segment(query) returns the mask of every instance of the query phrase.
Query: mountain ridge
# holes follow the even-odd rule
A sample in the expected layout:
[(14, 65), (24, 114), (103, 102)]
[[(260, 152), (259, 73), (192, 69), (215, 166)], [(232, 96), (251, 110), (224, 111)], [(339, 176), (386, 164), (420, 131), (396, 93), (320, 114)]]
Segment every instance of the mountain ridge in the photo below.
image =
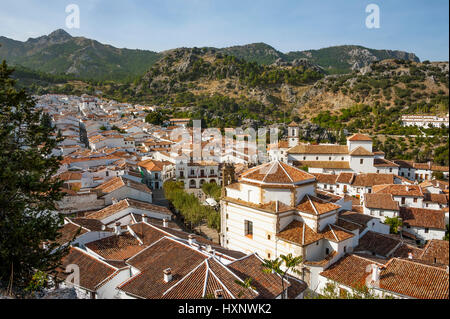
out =
[[(120, 48), (91, 39), (83, 37), (74, 37), (62, 29), (57, 29), (49, 34), (34, 38), (30, 38), (24, 42), (0, 36), (0, 59), (6, 59), (9, 63), (52, 74), (62, 74), (71, 75), (81, 78), (100, 80), (120, 80), (129, 79), (143, 74), (153, 65), (168, 53), (178, 48), (158, 52), (147, 50)], [(288, 63), (298, 60), (306, 60), (311, 64), (316, 64), (329, 74), (346, 73), (365, 67), (372, 62), (390, 58), (402, 59), (420, 62), (419, 58), (413, 53), (396, 50), (377, 50), (355, 45), (334, 46), (315, 50), (293, 51), (284, 53), (263, 42), (257, 42), (243, 45), (238, 45), (222, 48), (204, 47), (251, 62), (255, 62), (262, 65), (269, 65), (275, 63)]]

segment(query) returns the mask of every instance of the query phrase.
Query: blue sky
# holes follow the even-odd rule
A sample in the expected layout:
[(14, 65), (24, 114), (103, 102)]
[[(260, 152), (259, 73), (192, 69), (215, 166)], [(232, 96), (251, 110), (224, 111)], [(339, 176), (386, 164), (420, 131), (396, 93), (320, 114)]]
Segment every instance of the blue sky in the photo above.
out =
[[(362, 45), (370, 48), (400, 50), (416, 53), (421, 60), (449, 60), (449, 0), (301, 0), (221, 0), (67, 0), (0, 0), (2, 7), (0, 14), (0, 35), (23, 41), (29, 38), (47, 34), (59, 28), (63, 28), (74, 36), (84, 36), (118, 47), (137, 48), (158, 51), (179, 47), (206, 46), (222, 47), (259, 42), (264, 42), (283, 52), (321, 48), (335, 45), (350, 44)], [(67, 29), (65, 25), (66, 15), (65, 6), (72, 3), (80, 7), (80, 29)], [(380, 7), (380, 29), (366, 29), (365, 21), (368, 14), (365, 10), (366, 6), (373, 3)]]

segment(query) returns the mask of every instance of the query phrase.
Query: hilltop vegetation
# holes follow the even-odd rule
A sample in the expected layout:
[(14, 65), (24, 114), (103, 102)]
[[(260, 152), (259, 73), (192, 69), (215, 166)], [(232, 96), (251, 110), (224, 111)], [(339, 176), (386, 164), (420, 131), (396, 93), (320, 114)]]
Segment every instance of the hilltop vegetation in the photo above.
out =
[(301, 112), (305, 113), (311, 108), (321, 111), (328, 111), (335, 113), (342, 109), (359, 103), (386, 109), (393, 108), (397, 114), (435, 113), (440, 114), (447, 113), (449, 104), (448, 97), (448, 62), (427, 62), (421, 63), (399, 60), (386, 60), (380, 62), (376, 62), (358, 72), (339, 76), (330, 76), (316, 83), (303, 97)]

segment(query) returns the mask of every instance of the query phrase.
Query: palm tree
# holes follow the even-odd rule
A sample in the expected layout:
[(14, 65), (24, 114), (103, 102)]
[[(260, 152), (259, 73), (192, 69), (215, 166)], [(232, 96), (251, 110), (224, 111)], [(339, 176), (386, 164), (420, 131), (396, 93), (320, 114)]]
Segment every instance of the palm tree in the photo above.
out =
[[(284, 299), (284, 290), (285, 292), (284, 283), (288, 272), (291, 271), (298, 274), (301, 274), (301, 272), (295, 268), (303, 262), (303, 258), (300, 256), (294, 257), (291, 253), (287, 255), (281, 255), (275, 259), (271, 260), (264, 259), (264, 261), (262, 264), (264, 272), (269, 273), (276, 273), (280, 276), (281, 280), (282, 288), (283, 292), (282, 295), (282, 299)], [(283, 266), (284, 270), (281, 270)]]

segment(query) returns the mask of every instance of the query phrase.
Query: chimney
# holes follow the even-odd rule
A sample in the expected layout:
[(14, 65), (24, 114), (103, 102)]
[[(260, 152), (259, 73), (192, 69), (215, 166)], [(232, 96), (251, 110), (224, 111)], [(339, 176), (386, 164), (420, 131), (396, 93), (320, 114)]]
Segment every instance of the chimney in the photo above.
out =
[(413, 255), (410, 251), (408, 254), (408, 259), (413, 259)]
[(112, 198), (112, 204), (114, 204), (118, 203), (117, 199), (113, 197)]
[(216, 299), (224, 299), (223, 292), (223, 290), (221, 289), (216, 290), (214, 291), (214, 295)]
[(190, 245), (194, 245), (192, 244), (196, 243), (195, 236), (192, 234), (191, 233), (188, 237), (189, 246)]
[(372, 267), (372, 274), (371, 278), (373, 283), (375, 283), (379, 282), (380, 278), (380, 269), (377, 265), (373, 264)]
[(168, 220), (167, 219), (163, 219), (163, 227), (167, 228), (168, 226)]
[(142, 216), (142, 222), (145, 222), (145, 224), (148, 220), (146, 215), (144, 214), (140, 215)]
[(171, 281), (172, 279), (172, 273), (171, 268), (168, 268), (164, 270), (163, 269), (164, 281), (167, 283)]
[(121, 231), (120, 222), (116, 222), (114, 229), (114, 233), (117, 235), (121, 235)]
[(127, 186), (130, 187), (131, 186), (130, 181), (127, 181)]

